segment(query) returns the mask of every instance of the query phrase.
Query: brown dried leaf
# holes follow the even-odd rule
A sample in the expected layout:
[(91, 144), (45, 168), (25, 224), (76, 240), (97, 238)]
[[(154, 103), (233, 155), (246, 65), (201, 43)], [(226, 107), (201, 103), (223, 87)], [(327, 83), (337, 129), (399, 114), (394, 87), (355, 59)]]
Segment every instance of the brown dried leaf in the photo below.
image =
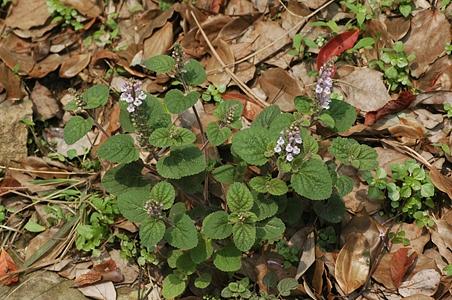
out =
[(405, 51), (409, 54), (415, 54), (416, 58), (410, 65), (411, 75), (418, 77), (426, 71), (429, 65), (437, 59), (444, 51), (444, 46), (451, 41), (450, 25), (445, 15), (438, 10), (424, 10), (415, 15), (411, 20), (411, 31), (405, 44)]
[(380, 260), (375, 270), (372, 275), (372, 278), (378, 282), (384, 285), (387, 289), (391, 290), (395, 290), (396, 288), (394, 285), (393, 280), (391, 274), (391, 268), (392, 254), (390, 253), (385, 253)]
[[(206, 61), (206, 70), (208, 74), (207, 79), (212, 83), (217, 86), (222, 85), (227, 86), (231, 80), (231, 78), (222, 68), (222, 66), (218, 60), (213, 55)], [(228, 43), (220, 39), (216, 39), (214, 46), (218, 54), (222, 60), (226, 65), (233, 65), (235, 61), (233, 53)]]
[(315, 234), (313, 230), (312, 232), (308, 234), (302, 246), (302, 254), (300, 258), (297, 270), (297, 273), (295, 277), (298, 280), (310, 267), (315, 261)]
[(51, 72), (57, 69), (63, 61), (62, 57), (60, 55), (56, 54), (51, 54), (44, 59), (34, 65), (33, 69), (29, 72), (29, 76), (33, 77), (34, 78), (42, 78), (44, 77)]
[(364, 112), (372, 111), (376, 111), (381, 108), (390, 100), (390, 96), (383, 81), (383, 73), (367, 68), (356, 68), (355, 71), (340, 79), (346, 83), (339, 83), (338, 84), (348, 96), (346, 99), (347, 102)]
[(415, 82), (416, 87), (422, 90), (426, 91), (443, 90), (452, 90), (452, 59), (448, 56), (443, 56), (435, 61), (430, 67), (427, 71), (419, 80)]
[(396, 288), (400, 286), (405, 275), (414, 262), (418, 254), (415, 252), (408, 256), (408, 248), (401, 248), (395, 252), (391, 254), (390, 268), (390, 272), (393, 283)]
[(303, 90), (298, 84), (297, 80), (290, 76), (288, 72), (282, 69), (278, 68), (273, 68), (265, 71), (258, 80), (260, 86), (267, 96), (267, 102), (278, 105), (281, 109), (281, 110), (286, 112), (295, 110), (294, 102), (294, 98), (302, 94)]
[(79, 287), (78, 290), (86, 296), (94, 299), (109, 300), (116, 300), (117, 298), (117, 294), (113, 283), (111, 282), (102, 282), (104, 283), (99, 283), (97, 284), (84, 287)]
[(3, 285), (11, 285), (19, 281), (19, 274), (9, 274), (16, 271), (17, 271), (17, 267), (15, 263), (11, 257), (7, 252), (7, 251), (2, 248), (1, 250), (0, 257), (0, 284)]
[(443, 192), (447, 193), (447, 194), (451, 200), (452, 198), (452, 179), (443, 175), (435, 168), (431, 168), (429, 174), (433, 184), (434, 184), (436, 188), (437, 188)]
[(369, 244), (366, 238), (361, 234), (355, 234), (351, 236), (340, 251), (337, 258), (335, 266), (335, 278), (343, 292), (348, 295), (360, 287), (366, 282), (370, 267)]
[(172, 46), (173, 42), (173, 25), (171, 22), (167, 22), (163, 27), (158, 30), (149, 38), (144, 41), (144, 59), (146, 59), (156, 55), (163, 54)]
[(22, 83), (20, 77), (12, 72), (4, 63), (0, 63), (0, 83), (6, 91), (7, 94), (5, 99), (13, 101), (21, 100), (25, 94), (22, 88)]
[(94, 3), (97, 1), (89, 0), (60, 0), (63, 5), (71, 7), (75, 9), (83, 15), (88, 17), (90, 18), (94, 18), (98, 17), (101, 13), (101, 9)]
[(386, 18), (385, 21), (386, 26), (389, 34), (395, 42), (403, 38), (408, 32), (410, 28), (410, 20), (406, 18), (402, 17), (398, 17), (394, 18)]
[(56, 100), (51, 93), (49, 89), (38, 82), (36, 82), (31, 94), (31, 99), (34, 104), (34, 109), (37, 115), (38, 119), (44, 121), (49, 119), (55, 116), (60, 113), (60, 108)]
[(382, 107), (376, 111), (372, 111), (368, 112), (365, 116), (365, 120), (364, 124), (368, 126), (373, 124), (380, 119), (388, 115), (396, 113), (401, 111), (409, 107), (410, 105), (416, 98), (411, 92), (405, 91), (400, 93), (397, 99), (388, 102)]
[(61, 66), (59, 73), (60, 76), (66, 78), (70, 78), (75, 76), (88, 66), (91, 56), (88, 52), (84, 54), (77, 54), (68, 58), (65, 58)]
[(440, 283), (441, 277), (437, 271), (433, 269), (425, 269), (415, 274), (410, 280), (403, 282), (398, 290), (401, 295), (405, 297), (412, 296), (418, 294), (427, 295), (425, 296), (430, 296), (434, 295), (438, 288)]
[[(395, 233), (399, 231), (405, 231), (405, 236), (410, 242), (410, 246), (413, 250), (419, 254), (423, 253), (424, 246), (430, 241), (430, 234), (424, 229), (419, 227), (415, 224), (402, 223), (395, 225), (391, 228), (391, 232)], [(399, 249), (404, 247), (403, 244), (392, 244), (391, 251), (396, 251)]]
[(10, 27), (24, 29), (30, 29), (31, 27), (43, 25), (47, 20), (50, 16), (49, 10), (47, 4), (45, 0), (18, 0), (12, 8), (12, 12), (5, 20), (6, 25)]

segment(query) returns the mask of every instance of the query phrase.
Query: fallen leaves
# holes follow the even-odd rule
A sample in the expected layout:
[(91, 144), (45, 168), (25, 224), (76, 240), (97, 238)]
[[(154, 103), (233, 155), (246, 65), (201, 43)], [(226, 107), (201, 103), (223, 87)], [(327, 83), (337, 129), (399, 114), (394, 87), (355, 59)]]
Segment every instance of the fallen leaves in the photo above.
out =
[(403, 282), (398, 291), (402, 296), (406, 297), (415, 295), (420, 294), (420, 295), (433, 296), (436, 292), (439, 286), (441, 277), (437, 271), (433, 269), (425, 269), (413, 275), (413, 276), (410, 280)]
[(19, 276), (17, 273), (11, 274), (10, 273), (17, 271), (17, 267), (15, 263), (12, 259), (10, 255), (2, 248), (0, 254), (0, 284), (5, 285), (11, 285), (19, 281)]
[(417, 252), (414, 252), (410, 255), (408, 255), (408, 248), (401, 248), (392, 254), (390, 262), (390, 272), (393, 283), (396, 288), (400, 286), (405, 275), (414, 262), (417, 256)]
[(357, 40), (360, 32), (359, 30), (354, 30), (352, 31), (348, 31), (340, 34), (328, 41), (320, 50), (318, 54), (316, 62), (317, 70), (333, 57), (338, 56), (345, 51), (353, 47)]
[(396, 113), (401, 111), (409, 107), (411, 103), (417, 98), (410, 92), (406, 91), (400, 93), (397, 99), (388, 102), (381, 108), (376, 111), (371, 111), (366, 114), (364, 124), (368, 126), (373, 124), (380, 119), (390, 114)]
[(47, 20), (50, 16), (49, 11), (47, 4), (45, 0), (20, 0), (16, 1), (16, 5), (14, 5), (11, 13), (5, 20), (6, 25), (13, 28), (28, 29), (37, 26), (44, 25)]

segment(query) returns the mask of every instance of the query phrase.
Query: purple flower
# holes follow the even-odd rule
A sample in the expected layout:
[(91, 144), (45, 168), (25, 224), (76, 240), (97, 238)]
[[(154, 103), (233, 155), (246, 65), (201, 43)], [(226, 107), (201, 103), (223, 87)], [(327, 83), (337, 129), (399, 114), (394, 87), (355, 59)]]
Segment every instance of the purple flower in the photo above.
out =
[(274, 152), (279, 153), (283, 150), (282, 149), (278, 144), (274, 149)]
[(331, 100), (330, 96), (333, 86), (333, 82), (332, 78), (334, 69), (334, 60), (331, 60), (326, 63), (320, 68), (319, 75), (315, 89), (316, 97), (321, 107), (328, 110)]
[(142, 89), (142, 82), (135, 80), (130, 80), (132, 81), (127, 81), (122, 85), (120, 89), (121, 91), (120, 100), (128, 103), (127, 110), (130, 114), (134, 112), (142, 105), (143, 101), (146, 97), (146, 93)]
[(291, 162), (294, 158), (292, 154), (290, 152), (288, 155), (287, 153), (286, 160), (289, 162)]
[(298, 125), (291, 125), (288, 129), (281, 131), (280, 135), (277, 140), (274, 148), (274, 152), (284, 157), (286, 161), (291, 162), (301, 151), (300, 147), (296, 145), (302, 144), (302, 139), (300, 135), (300, 131)]

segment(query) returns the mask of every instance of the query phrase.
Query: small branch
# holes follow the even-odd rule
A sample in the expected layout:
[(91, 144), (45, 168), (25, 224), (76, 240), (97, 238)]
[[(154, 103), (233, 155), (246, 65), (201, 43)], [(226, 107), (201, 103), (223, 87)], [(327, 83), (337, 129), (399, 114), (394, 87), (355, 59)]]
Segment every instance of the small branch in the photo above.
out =
[(84, 110), (84, 111), (87, 115), (91, 117), (95, 125), (106, 137), (110, 137), (110, 134), (105, 131), (105, 130), (98, 122), (88, 111)]

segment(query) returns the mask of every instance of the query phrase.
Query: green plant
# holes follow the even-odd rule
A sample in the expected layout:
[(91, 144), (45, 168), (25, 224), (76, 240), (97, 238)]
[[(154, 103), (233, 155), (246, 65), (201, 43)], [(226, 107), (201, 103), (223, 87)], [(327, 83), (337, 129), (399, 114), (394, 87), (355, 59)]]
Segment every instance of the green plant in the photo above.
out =
[(315, 49), (319, 47), (317, 45), (315, 42), (308, 38), (304, 37), (300, 34), (295, 34), (292, 40), (292, 48), (288, 52), (289, 55), (303, 57), (305, 53), (305, 48), (307, 47), (311, 49)]
[(77, 10), (66, 6), (61, 3), (60, 0), (46, 0), (47, 5), (50, 13), (53, 17), (52, 22), (62, 22), (66, 26), (72, 26), (75, 30), (79, 30), (83, 29), (83, 25), (81, 22), (85, 20), (85, 18), (79, 14)]
[(325, 251), (333, 249), (337, 242), (337, 235), (333, 227), (332, 226), (328, 226), (324, 228), (323, 228), (318, 231), (317, 238), (317, 242), (321, 249)]
[(396, 10), (406, 18), (410, 15), (414, 7), (414, 5), (411, 0), (382, 0), (380, 5), (384, 8), (388, 8), (391, 10)]
[(4, 221), (6, 218), (6, 207), (2, 205), (0, 205), (0, 223)]
[(433, 221), (428, 217), (427, 210), (434, 207), (433, 197), (435, 194), (435, 188), (428, 175), (422, 167), (413, 160), (407, 160), (402, 164), (397, 164), (391, 165), (392, 175), (391, 180), (388, 180), (386, 172), (380, 168), (376, 171), (376, 176), (368, 181), (369, 185), (369, 197), (384, 199), (386, 194), (390, 200), (389, 207), (391, 214), (399, 216), (403, 219), (410, 221), (415, 221), (420, 226), (433, 226)]
[(409, 75), (409, 71), (408, 67), (410, 62), (414, 60), (415, 56), (412, 54), (407, 56), (404, 50), (404, 45), (401, 41), (394, 43), (393, 48), (382, 48), (380, 55), (380, 59), (376, 60), (371, 63), (372, 66), (377, 67), (384, 72), (384, 77), (388, 84), (391, 91), (392, 91), (406, 87), (411, 87), (412, 85)]
[(357, 0), (344, 0), (346, 1), (341, 1), (341, 4), (346, 6), (355, 16), (357, 23), (357, 25), (361, 28), (362, 28), (365, 21), (371, 19), (372, 19), (373, 15), (368, 6), (364, 5), (364, 4)]
[(445, 46), (445, 50), (447, 54), (447, 55), (451, 55), (452, 53), (452, 44), (450, 43)]
[(222, 102), (223, 100), (221, 94), (223, 94), (226, 90), (226, 86), (222, 85), (218, 86), (214, 85), (209, 85), (206, 91), (202, 93), (201, 97), (202, 97), (203, 100), (207, 102), (213, 100), (218, 103)]
[(300, 249), (299, 249), (295, 247), (289, 247), (289, 246), (286, 241), (282, 240), (280, 240), (275, 243), (275, 251), (284, 258), (284, 262), (283, 263), (285, 268), (289, 268), (291, 266), (295, 266), (299, 263), (299, 259)]
[(112, 42), (118, 38), (120, 33), (119, 30), (119, 26), (116, 20), (118, 16), (118, 13), (112, 13), (107, 16), (106, 22), (101, 24), (99, 29), (95, 31), (92, 35), (87, 37), (84, 41), (85, 44), (89, 44), (94, 41), (97, 46), (102, 47), (112, 44)]
[(392, 243), (397, 244), (403, 244), (405, 247), (410, 245), (410, 241), (409, 239), (405, 237), (405, 231), (401, 230), (396, 231), (398, 232), (390, 232), (389, 231), (388, 236)]

